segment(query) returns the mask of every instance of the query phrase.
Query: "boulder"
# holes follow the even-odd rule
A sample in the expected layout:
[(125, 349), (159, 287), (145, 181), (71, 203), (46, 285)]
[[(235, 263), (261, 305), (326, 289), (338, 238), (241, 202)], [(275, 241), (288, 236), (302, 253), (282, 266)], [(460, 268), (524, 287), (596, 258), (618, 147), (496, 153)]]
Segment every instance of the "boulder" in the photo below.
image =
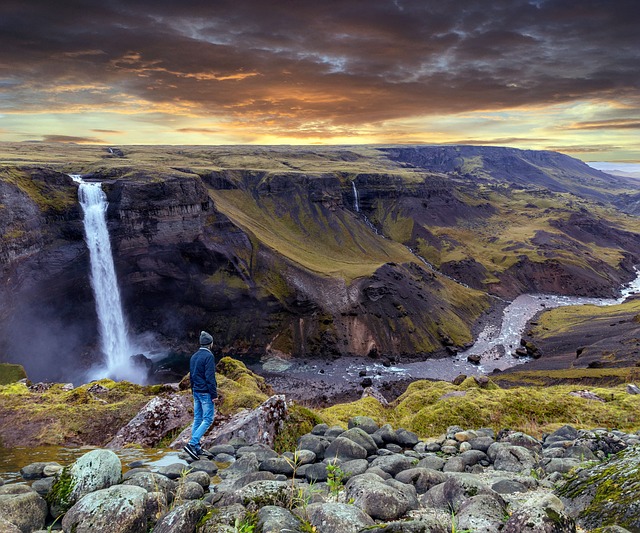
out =
[(416, 460), (401, 454), (392, 454), (390, 455), (377, 457), (371, 462), (371, 466), (380, 468), (394, 477), (400, 472), (414, 467), (417, 463)]
[(359, 508), (372, 518), (379, 520), (395, 520), (405, 515), (410, 510), (419, 508), (415, 487), (391, 479), (386, 481), (372, 474), (364, 474), (353, 478), (345, 485), (345, 495), (348, 500), (353, 500), (354, 505)]
[(373, 434), (379, 429), (379, 425), (371, 418), (366, 416), (355, 416), (348, 421), (348, 429), (356, 428), (360, 428), (368, 434)]
[(264, 533), (279, 533), (283, 532), (298, 533), (302, 533), (300, 526), (300, 521), (287, 509), (277, 506), (268, 505), (261, 508), (258, 512), (258, 530)]
[(312, 503), (306, 507), (306, 516), (310, 524), (315, 527), (317, 533), (357, 533), (375, 524), (371, 517), (356, 506), (342, 503)]
[(122, 483), (125, 486), (133, 486), (142, 488), (148, 492), (161, 492), (164, 494), (168, 501), (171, 501), (175, 492), (176, 482), (162, 475), (151, 472), (140, 472)]
[(242, 521), (246, 515), (247, 511), (241, 504), (236, 503), (231, 505), (216, 507), (211, 517), (201, 526), (197, 528), (198, 533), (234, 533), (242, 531), (254, 531), (249, 529), (235, 528), (236, 521)]
[(505, 503), (501, 498), (497, 498), (490, 494), (482, 494), (474, 496), (463, 502), (455, 516), (457, 524), (456, 531), (461, 530), (478, 532), (483, 531), (489, 532), (500, 531), (503, 525), (506, 514), (506, 507)]
[(194, 481), (190, 481), (184, 480), (177, 485), (175, 495), (175, 501), (181, 501), (194, 500), (201, 499), (204, 495), (204, 489), (201, 484)]
[(203, 501), (189, 501), (175, 508), (161, 519), (157, 523), (153, 530), (154, 533), (163, 533), (188, 532), (195, 531), (196, 526), (203, 516), (207, 515), (208, 507)]
[(275, 457), (266, 459), (260, 463), (260, 470), (270, 472), (274, 474), (282, 474), (291, 477), (294, 473), (293, 461), (283, 457)]
[[(363, 459), (368, 456), (367, 450), (362, 446), (350, 439), (341, 436), (336, 438), (326, 449), (324, 455), (327, 458), (338, 458), (342, 460)], [(362, 433), (368, 437), (368, 435), (363, 432)]]
[(421, 494), (425, 493), (434, 486), (445, 482), (447, 478), (446, 475), (441, 472), (429, 468), (419, 467), (404, 470), (398, 473), (395, 477), (395, 479), (403, 483), (412, 485), (415, 487), (417, 494)]
[(573, 533), (577, 530), (573, 519), (569, 517), (560, 499), (556, 496), (552, 494), (534, 494), (518, 508), (512, 512), (509, 518), (501, 531), (503, 533)]
[(122, 476), (122, 465), (117, 455), (112, 450), (97, 449), (83, 455), (68, 469), (64, 469), (53, 484), (48, 498), (52, 515), (57, 516), (62, 514), (84, 496), (88, 494), (120, 483)]
[(520, 446), (516, 446), (505, 443), (494, 443), (489, 449), (487, 454), (492, 461), (495, 470), (499, 470), (513, 472), (523, 472), (528, 474), (536, 465), (536, 461), (534, 457), (527, 448)]
[(191, 410), (193, 401), (189, 395), (175, 393), (164, 396), (157, 396), (150, 400), (126, 426), (120, 429), (112, 440), (106, 446), (110, 448), (121, 448), (129, 444), (139, 444), (146, 447), (156, 446), (161, 440), (169, 434), (185, 427), (192, 419)]
[[(378, 451), (378, 447), (373, 439), (368, 432), (358, 427), (354, 427), (342, 433), (339, 438), (345, 438), (349, 439), (363, 447), (366, 451), (368, 455), (373, 455)], [(332, 456), (329, 452), (327, 456)], [(375, 429), (374, 431), (370, 433), (375, 433)]]
[(47, 474), (45, 474), (45, 470), (54, 466), (62, 468), (57, 462), (35, 462), (21, 468), (20, 473), (23, 479), (28, 480), (40, 479), (41, 478), (53, 475), (53, 473), (49, 473), (49, 469)]
[(298, 450), (308, 450), (313, 452), (318, 460), (323, 460), (325, 452), (330, 443), (324, 436), (320, 436), (312, 433), (304, 435), (298, 440)]
[(147, 530), (147, 518), (146, 514), (147, 498), (147, 491), (141, 487), (121, 485), (115, 485), (86, 495), (69, 509), (62, 521), (63, 530), (78, 533), (139, 533)]
[[(29, 533), (44, 528), (46, 518), (48, 514), (48, 509), (46, 501), (33, 489), (25, 485), (5, 485), (0, 488), (0, 517), (23, 533)], [(11, 532), (11, 527), (7, 525), (7, 530)]]
[(254, 454), (259, 463), (269, 458), (275, 458), (279, 455), (270, 447), (264, 444), (252, 444), (254, 445), (243, 446), (239, 447), (236, 452), (236, 456), (240, 458), (247, 454)]
[[(255, 409), (248, 411), (242, 411), (234, 416), (227, 422), (214, 427), (204, 437), (201, 443), (204, 448), (208, 448), (214, 445), (229, 443), (233, 438), (242, 438), (248, 442), (264, 444), (273, 448), (276, 434), (283, 426), (284, 422), (288, 416), (288, 409), (284, 395), (273, 395)], [(191, 428), (186, 428), (171, 445), (172, 448), (181, 448), (189, 440)]]
[(433, 487), (420, 498), (420, 502), (423, 506), (456, 513), (460, 510), (465, 501), (472, 497), (482, 494), (487, 494), (494, 498), (504, 506), (504, 501), (500, 495), (489, 487), (487, 483), (474, 474), (461, 473), (446, 474), (448, 478), (446, 482)]

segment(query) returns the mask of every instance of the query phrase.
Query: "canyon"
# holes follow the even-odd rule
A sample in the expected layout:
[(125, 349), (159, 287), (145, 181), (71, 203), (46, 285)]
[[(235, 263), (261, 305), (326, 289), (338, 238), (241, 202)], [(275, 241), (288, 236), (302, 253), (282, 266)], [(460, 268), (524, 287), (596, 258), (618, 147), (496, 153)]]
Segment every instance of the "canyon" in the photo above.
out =
[(418, 361), (435, 357), (450, 357), (471, 344), (486, 318), (523, 292), (614, 298), (622, 285), (635, 277), (634, 266), (640, 264), (640, 180), (606, 174), (559, 153), (472, 146), (308, 147), (107, 147), (16, 143), (3, 145), (0, 154), (0, 361), (24, 364), (31, 380), (75, 380), (100, 359), (97, 321), (77, 185), (69, 174), (100, 182), (108, 202), (107, 219), (116, 271), (129, 327), (151, 359), (167, 355), (183, 359), (192, 352), (201, 328), (213, 333), (216, 351), (249, 361), (259, 357), (340, 359), (357, 355), (375, 360)]

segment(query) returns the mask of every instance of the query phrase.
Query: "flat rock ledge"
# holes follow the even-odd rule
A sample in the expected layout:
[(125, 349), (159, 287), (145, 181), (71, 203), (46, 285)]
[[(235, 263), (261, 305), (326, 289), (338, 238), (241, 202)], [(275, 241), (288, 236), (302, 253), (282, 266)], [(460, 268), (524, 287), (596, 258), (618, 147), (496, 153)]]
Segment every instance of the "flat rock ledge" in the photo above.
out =
[[(377, 425), (372, 419), (360, 416), (349, 420), (348, 429), (321, 424), (299, 439), (296, 450), (279, 454), (263, 442), (249, 442), (239, 436), (208, 448), (212, 458), (190, 462), (181, 455), (175, 463), (152, 469), (146, 465), (124, 471), (113, 451), (93, 450), (71, 465), (35, 463), (22, 469), (24, 483), (0, 484), (0, 532), (44, 533), (50, 527), (81, 533), (129, 533), (152, 532), (209, 533), (247, 531), (267, 533), (315, 531), (319, 533), (410, 532), (449, 533), (453, 531), (520, 533), (565, 533), (580, 531), (617, 532), (640, 531), (640, 485), (637, 466), (640, 462), (640, 435), (600, 429), (585, 431), (567, 425), (540, 440), (520, 432), (450, 427), (444, 435), (423, 440), (408, 430)], [(619, 495), (616, 487), (625, 487)]]

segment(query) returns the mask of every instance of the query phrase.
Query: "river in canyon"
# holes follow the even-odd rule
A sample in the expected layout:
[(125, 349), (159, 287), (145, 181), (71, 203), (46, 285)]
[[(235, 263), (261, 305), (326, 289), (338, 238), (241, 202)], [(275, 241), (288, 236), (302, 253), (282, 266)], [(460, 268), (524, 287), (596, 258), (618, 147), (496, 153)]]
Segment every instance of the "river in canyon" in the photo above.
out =
[[(361, 382), (367, 376), (375, 386), (392, 381), (410, 381), (418, 379), (434, 379), (451, 381), (461, 374), (471, 375), (488, 374), (497, 369), (502, 370), (530, 361), (530, 357), (515, 357), (515, 351), (519, 346), (527, 323), (540, 311), (563, 306), (590, 305), (607, 306), (622, 303), (629, 296), (640, 292), (640, 270), (636, 268), (637, 277), (621, 288), (620, 297), (616, 299), (579, 297), (537, 294), (523, 294), (504, 307), (500, 323), (488, 323), (479, 334), (474, 344), (468, 349), (452, 357), (391, 365), (365, 358), (342, 358), (338, 360), (325, 360), (287, 361), (276, 358), (265, 360), (262, 365), (251, 366), (253, 370), (266, 375), (274, 387), (293, 394), (304, 383), (310, 395), (322, 390), (322, 383), (330, 395), (333, 390), (337, 393), (347, 385)], [(467, 359), (468, 355), (478, 355), (482, 358), (480, 364), (469, 363)]]

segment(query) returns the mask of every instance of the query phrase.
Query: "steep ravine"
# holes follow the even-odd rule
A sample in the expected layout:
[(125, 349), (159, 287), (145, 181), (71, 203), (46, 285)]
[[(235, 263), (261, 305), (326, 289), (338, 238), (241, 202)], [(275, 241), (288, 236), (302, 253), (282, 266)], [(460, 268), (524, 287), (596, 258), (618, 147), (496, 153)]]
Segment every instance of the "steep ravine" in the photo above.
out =
[[(320, 172), (232, 169), (153, 169), (135, 165), (84, 173), (87, 179), (100, 179), (109, 201), (108, 222), (123, 301), (131, 328), (137, 333), (152, 333), (160, 345), (177, 352), (189, 352), (194, 334), (204, 327), (214, 333), (218, 350), (241, 357), (263, 355), (268, 351), (287, 357), (385, 356), (405, 360), (445, 355), (473, 341), (472, 330), (491, 305), (486, 291), (509, 298), (527, 291), (608, 296), (633, 275), (632, 265), (640, 261), (640, 236), (629, 229), (630, 224), (585, 199), (495, 185), (488, 177), (480, 184), (446, 168), (404, 171)], [(31, 378), (65, 380), (96, 359), (96, 328), (76, 186), (65, 174), (44, 167), (0, 168), (3, 198), (0, 219), (3, 236), (0, 252), (0, 359), (24, 363)], [(443, 272), (473, 288), (466, 287), (428, 268), (405, 247), (409, 246)], [(354, 211), (354, 185), (359, 193), (359, 212)]]

